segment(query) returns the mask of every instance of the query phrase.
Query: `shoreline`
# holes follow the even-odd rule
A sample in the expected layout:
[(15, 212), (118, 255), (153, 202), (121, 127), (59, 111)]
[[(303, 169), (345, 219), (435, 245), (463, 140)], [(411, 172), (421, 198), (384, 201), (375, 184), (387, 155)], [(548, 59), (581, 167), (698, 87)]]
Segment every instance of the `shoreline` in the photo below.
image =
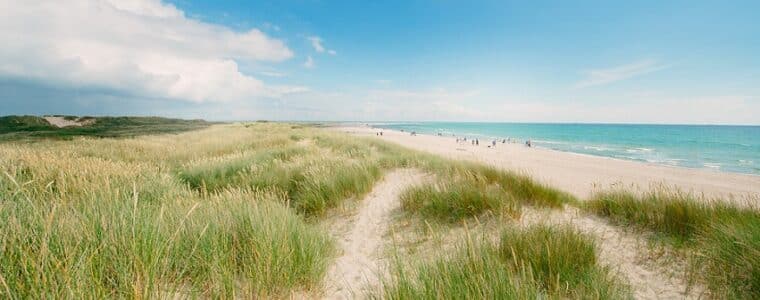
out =
[[(643, 191), (660, 186), (675, 187), (679, 190), (710, 198), (719, 198), (745, 205), (756, 206), (760, 201), (760, 175), (727, 172), (706, 168), (691, 168), (667, 165), (557, 150), (540, 147), (526, 147), (520, 143), (497, 144), (495, 148), (490, 148), (485, 144), (478, 146), (462, 143), (456, 144), (455, 137), (424, 134), (412, 136), (407, 132), (364, 126), (336, 126), (328, 128), (351, 134), (378, 138), (410, 148), (455, 159), (467, 159), (525, 174), (549, 185), (570, 193), (582, 200), (591, 197), (596, 191), (617, 187), (624, 187), (639, 191)], [(374, 135), (380, 131), (385, 132), (382, 137)]]
[[(656, 145), (628, 145), (593, 141), (588, 144), (569, 141), (559, 141), (547, 139), (519, 138), (517, 144), (524, 144), (526, 140), (532, 140), (532, 147), (561, 152), (598, 157), (610, 158), (627, 161), (632, 161), (661, 166), (715, 171), (733, 174), (740, 174), (760, 177), (759, 169), (752, 167), (753, 162), (758, 159), (748, 158), (725, 161), (716, 161), (708, 159), (693, 159), (676, 155), (653, 152), (654, 148), (660, 148)], [(458, 137), (477, 138), (488, 142), (492, 140), (501, 141), (506, 135), (493, 135), (493, 133), (467, 132), (454, 133), (451, 129), (437, 128), (444, 137)], [(722, 125), (673, 124), (626, 124), (604, 123), (569, 123), (568, 125), (627, 125), (663, 127), (671, 126), (710, 127), (720, 126)], [(387, 130), (409, 132), (414, 128), (404, 131), (400, 128), (388, 128), (371, 123), (365, 124), (343, 124), (343, 127), (367, 127), (379, 130)], [(566, 125), (563, 123), (509, 123), (469, 122), (473, 124), (493, 124)], [(433, 132), (429, 132), (430, 128), (421, 128), (424, 132), (417, 135), (423, 135), (438, 136)], [(724, 125), (728, 127), (760, 127), (756, 125)], [(749, 144), (739, 143), (738, 145), (749, 147)], [(730, 158), (730, 155), (722, 155), (723, 158)], [(396, 125), (399, 123), (387, 123)], [(564, 145), (564, 148), (557, 145)], [(429, 122), (420, 122), (424, 124)]]

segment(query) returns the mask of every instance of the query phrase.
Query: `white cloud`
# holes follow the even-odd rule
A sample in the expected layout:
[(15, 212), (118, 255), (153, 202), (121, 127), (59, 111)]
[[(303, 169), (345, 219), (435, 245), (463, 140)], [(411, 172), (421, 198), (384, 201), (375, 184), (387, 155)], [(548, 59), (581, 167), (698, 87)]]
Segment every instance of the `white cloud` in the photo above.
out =
[(602, 85), (642, 75), (661, 70), (670, 67), (667, 65), (661, 64), (654, 60), (642, 60), (636, 62), (604, 69), (598, 69), (586, 71), (584, 73), (586, 77), (576, 84), (576, 88), (581, 88)]
[(312, 46), (316, 52), (321, 53), (325, 52), (325, 49), (323, 45), (322, 44), (322, 40), (320, 37), (314, 36), (312, 36), (307, 38), (311, 43)]
[(278, 96), (289, 88), (271, 87), (239, 70), (238, 63), (277, 62), (293, 57), (292, 51), (281, 41), (270, 37), (255, 28), (241, 33), (221, 26), (190, 19), (174, 6), (157, 0), (71, 0), (67, 1), (6, 1), (0, 8), (0, 76), (34, 80), (62, 86), (108, 88), (151, 97), (187, 100), (197, 102), (242, 100), (260, 96)]
[(304, 62), (303, 66), (307, 68), (313, 68), (315, 67), (315, 63), (311, 55), (307, 56), (307, 60)]
[(324, 41), (319, 37), (317, 36), (311, 36), (306, 38), (308, 39), (306, 40), (310, 41), (312, 48), (318, 53), (325, 53), (325, 52), (331, 55), (337, 55), (337, 51), (330, 49), (326, 49), (323, 44)]
[(279, 72), (273, 71), (260, 71), (256, 73), (264, 76), (281, 78), (282, 77), (286, 77), (287, 75), (287, 74)]

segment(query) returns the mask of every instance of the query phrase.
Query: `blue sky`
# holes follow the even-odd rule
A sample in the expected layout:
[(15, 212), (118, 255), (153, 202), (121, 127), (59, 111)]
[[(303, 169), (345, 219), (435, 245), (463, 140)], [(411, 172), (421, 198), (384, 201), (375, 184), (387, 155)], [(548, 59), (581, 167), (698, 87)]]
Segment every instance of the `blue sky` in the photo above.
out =
[(43, 4), (9, 3), (0, 15), (0, 40), (11, 48), (0, 50), (0, 114), (42, 114), (46, 113), (159, 115), (227, 120), (246, 119), (408, 121), (438, 120), (459, 121), (760, 124), (760, 22), (755, 14), (760, 8), (757, 1), (470, 1), (322, 1), (76, 0)]

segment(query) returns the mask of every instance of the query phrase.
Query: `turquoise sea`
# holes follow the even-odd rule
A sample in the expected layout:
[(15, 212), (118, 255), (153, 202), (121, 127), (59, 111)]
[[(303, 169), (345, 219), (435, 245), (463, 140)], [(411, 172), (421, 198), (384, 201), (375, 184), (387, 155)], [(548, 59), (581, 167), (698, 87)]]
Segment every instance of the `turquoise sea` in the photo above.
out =
[(369, 123), (375, 127), (429, 134), (455, 135), (461, 137), (478, 138), (482, 141), (510, 138), (523, 142), (530, 139), (535, 146), (562, 151), (692, 168), (707, 168), (721, 171), (760, 175), (760, 126), (686, 125), (591, 124), (559, 124), (428, 122), (416, 123), (400, 122), (398, 123)]

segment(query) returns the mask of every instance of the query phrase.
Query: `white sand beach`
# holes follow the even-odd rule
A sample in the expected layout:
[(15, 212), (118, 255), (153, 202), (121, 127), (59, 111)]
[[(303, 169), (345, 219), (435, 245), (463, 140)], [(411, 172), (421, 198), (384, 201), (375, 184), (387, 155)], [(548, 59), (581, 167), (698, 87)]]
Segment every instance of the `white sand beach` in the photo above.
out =
[(526, 174), (547, 184), (570, 193), (581, 199), (587, 199), (596, 191), (614, 186), (622, 186), (630, 189), (643, 190), (662, 185), (706, 196), (710, 198), (719, 197), (729, 201), (756, 206), (760, 203), (760, 176), (668, 166), (587, 155), (537, 148), (530, 148), (521, 144), (497, 143), (496, 148), (489, 148), (490, 141), (481, 141), (480, 146), (473, 146), (469, 142), (457, 143), (455, 137), (426, 135), (420, 134), (413, 136), (406, 132), (383, 130), (383, 136), (376, 136), (380, 128), (358, 127), (336, 127), (332, 129), (352, 134), (378, 138), (410, 148), (435, 154), (450, 158), (476, 161)]

